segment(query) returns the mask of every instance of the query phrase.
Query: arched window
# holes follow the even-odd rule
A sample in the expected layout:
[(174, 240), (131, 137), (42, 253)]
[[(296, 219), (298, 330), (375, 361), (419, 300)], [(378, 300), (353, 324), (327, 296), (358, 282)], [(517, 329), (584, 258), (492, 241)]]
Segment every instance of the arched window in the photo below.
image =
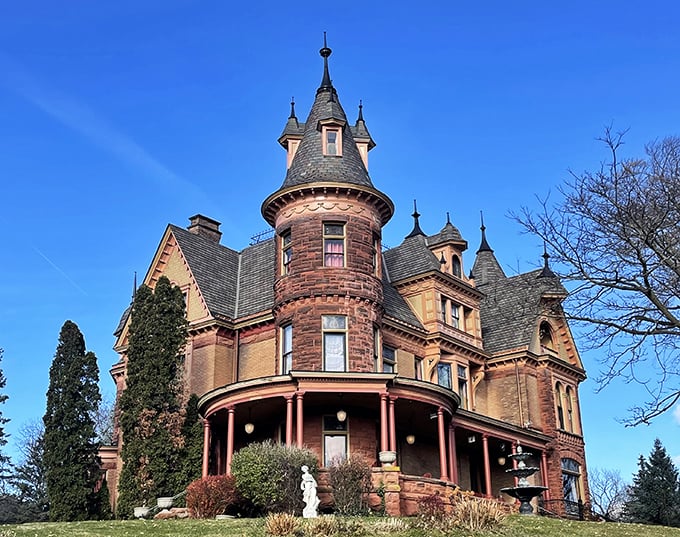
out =
[(581, 499), (580, 486), (580, 465), (576, 460), (564, 457), (561, 461), (563, 498), (565, 502), (565, 507), (567, 514), (579, 514), (579, 509), (578, 503)]
[(573, 391), (571, 387), (567, 386), (565, 394), (565, 398), (566, 420), (567, 430), (570, 432), (574, 432), (573, 400)]
[(549, 323), (545, 321), (541, 323), (539, 330), (539, 335), (541, 347), (553, 350), (557, 350), (555, 348), (553, 337), (552, 330)]
[(555, 390), (556, 409), (557, 415), (557, 422), (558, 428), (564, 430), (565, 426), (563, 404), (564, 390), (562, 384), (559, 382), (556, 383)]
[(459, 257), (453, 254), (452, 259), (452, 271), (453, 275), (457, 277), (461, 277), (461, 263)]

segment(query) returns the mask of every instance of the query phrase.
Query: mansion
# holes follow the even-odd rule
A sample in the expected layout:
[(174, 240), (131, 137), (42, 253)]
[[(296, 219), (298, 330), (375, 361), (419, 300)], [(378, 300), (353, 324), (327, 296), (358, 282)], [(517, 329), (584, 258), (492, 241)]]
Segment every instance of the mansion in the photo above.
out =
[[(386, 508), (390, 515), (412, 514), (420, 496), (458, 486), (483, 497), (514, 501), (499, 490), (515, 484), (509, 456), (519, 446), (533, 454), (531, 465), (539, 468), (531, 483), (548, 487), (542, 497), (552, 511), (572, 513), (574, 504), (588, 501), (586, 462), (577, 389), (586, 376), (561, 305), (567, 292), (549, 266), (547, 253), (543, 269), (507, 277), (495, 256), (483, 227), (471, 267), (463, 258), (469, 244), (449, 220), (433, 235), (422, 230), (415, 210), (412, 230), (397, 247), (383, 249), (382, 230), (394, 214), (393, 201), (374, 185), (368, 171), (368, 154), (375, 145), (360, 109), (355, 124), (349, 123), (329, 74), (330, 49), (323, 45), (323, 78), (306, 121), (298, 120), (293, 107), (278, 142), (286, 152), (285, 180), (262, 204), (260, 213), (273, 230), (272, 235), (238, 252), (221, 243), (220, 223), (200, 213), (190, 218), (189, 227), (167, 226), (143, 282), (152, 288), (162, 275), (184, 290), (189, 331), (184, 360), (186, 389), (200, 397), (199, 410), (204, 422), (203, 476), (229, 474), (234, 453), (250, 442), (268, 440), (310, 448), (319, 458), (320, 492), (324, 492), (324, 471), (335, 459), (361, 455), (374, 466), (374, 482), (385, 484)], [(124, 390), (129, 316), (126, 312), (115, 334), (120, 361), (111, 369), (119, 393)], [(101, 451), (114, 501), (120, 462), (120, 444)]]

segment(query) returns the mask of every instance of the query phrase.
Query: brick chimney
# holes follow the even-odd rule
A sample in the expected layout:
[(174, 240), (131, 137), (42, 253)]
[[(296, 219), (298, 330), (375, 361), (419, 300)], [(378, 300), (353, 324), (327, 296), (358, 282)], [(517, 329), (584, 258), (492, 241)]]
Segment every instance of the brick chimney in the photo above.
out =
[(189, 217), (190, 224), (187, 228), (189, 232), (205, 237), (219, 244), (222, 234), (219, 229), (220, 225), (220, 222), (199, 214)]

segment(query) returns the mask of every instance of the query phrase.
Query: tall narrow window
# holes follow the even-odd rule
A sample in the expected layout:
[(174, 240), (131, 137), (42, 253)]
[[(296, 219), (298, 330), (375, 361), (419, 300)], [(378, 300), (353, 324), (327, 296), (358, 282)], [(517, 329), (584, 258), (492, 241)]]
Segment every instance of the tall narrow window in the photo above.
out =
[(563, 407), (563, 398), (564, 394), (562, 384), (558, 382), (555, 388), (555, 393), (558, 428), (564, 430), (565, 426), (564, 414)]
[(380, 272), (380, 239), (375, 235), (372, 242), (372, 267), (374, 275), (379, 276)]
[(451, 365), (447, 363), (440, 363), (437, 365), (438, 379), (438, 384), (442, 386), (450, 389), (452, 388), (451, 375)]
[(566, 423), (568, 432), (574, 432), (573, 404), (572, 390), (570, 386), (567, 386), (565, 393)]
[(323, 315), (322, 319), (323, 343), (323, 371), (346, 371), (347, 327), (347, 320), (345, 316), (329, 315)]
[(348, 420), (340, 422), (335, 415), (323, 416), (323, 453), (324, 467), (329, 468), (335, 461), (342, 461), (346, 460), (348, 451)]
[(461, 264), (460, 259), (456, 255), (452, 256), (452, 271), (453, 275), (460, 278), (461, 276)]
[(578, 514), (578, 502), (581, 498), (580, 491), (580, 466), (578, 462), (573, 459), (567, 458), (561, 459), (562, 478), (563, 498), (565, 501), (565, 507), (568, 514)]
[(440, 307), (440, 317), (442, 321), (442, 322), (447, 323), (448, 321), (447, 311), (448, 307), (449, 300), (446, 298), (442, 296), (441, 298)]
[(396, 359), (395, 360), (396, 353), (395, 349), (387, 346), (383, 346), (382, 353), (382, 371), (388, 373), (394, 373), (395, 369)]
[(338, 154), (337, 146), (338, 132), (337, 130), (326, 129), (326, 155), (334, 156)]
[(414, 357), (414, 375), (416, 380), (423, 380), (423, 359), (420, 357), (415, 356), (417, 357)]
[(345, 225), (341, 223), (324, 223), (323, 232), (324, 266), (333, 267), (344, 267), (345, 236)]
[(282, 368), (282, 374), (288, 374), (292, 369), (292, 324), (288, 324), (281, 327), (281, 346)]
[(451, 310), (451, 322), (450, 324), (455, 328), (459, 328), (460, 326), (460, 306), (452, 302), (450, 306)]
[(292, 247), (291, 234), (290, 229), (281, 235), (282, 268), (282, 274), (289, 274), (290, 268), (290, 263), (292, 259)]
[(374, 338), (373, 352), (374, 366), (374, 371), (378, 372), (380, 365), (380, 357), (381, 347), (380, 332), (377, 326), (374, 326), (373, 332)]
[(469, 409), (468, 386), (468, 380), (467, 367), (460, 365), (457, 366), (458, 390), (458, 394), (461, 400), (461, 407), (465, 409)]

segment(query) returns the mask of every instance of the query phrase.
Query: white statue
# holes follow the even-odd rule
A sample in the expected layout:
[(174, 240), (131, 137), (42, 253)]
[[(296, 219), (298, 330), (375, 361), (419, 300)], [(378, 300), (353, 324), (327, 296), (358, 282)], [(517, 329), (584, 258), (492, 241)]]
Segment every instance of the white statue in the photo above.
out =
[(303, 500), (306, 505), (303, 511), (303, 518), (314, 518), (318, 516), (318, 510), (319, 500), (317, 494), (317, 483), (314, 477), (309, 472), (308, 466), (304, 465), (301, 467), (302, 473), (302, 479), (300, 487), (303, 492)]

